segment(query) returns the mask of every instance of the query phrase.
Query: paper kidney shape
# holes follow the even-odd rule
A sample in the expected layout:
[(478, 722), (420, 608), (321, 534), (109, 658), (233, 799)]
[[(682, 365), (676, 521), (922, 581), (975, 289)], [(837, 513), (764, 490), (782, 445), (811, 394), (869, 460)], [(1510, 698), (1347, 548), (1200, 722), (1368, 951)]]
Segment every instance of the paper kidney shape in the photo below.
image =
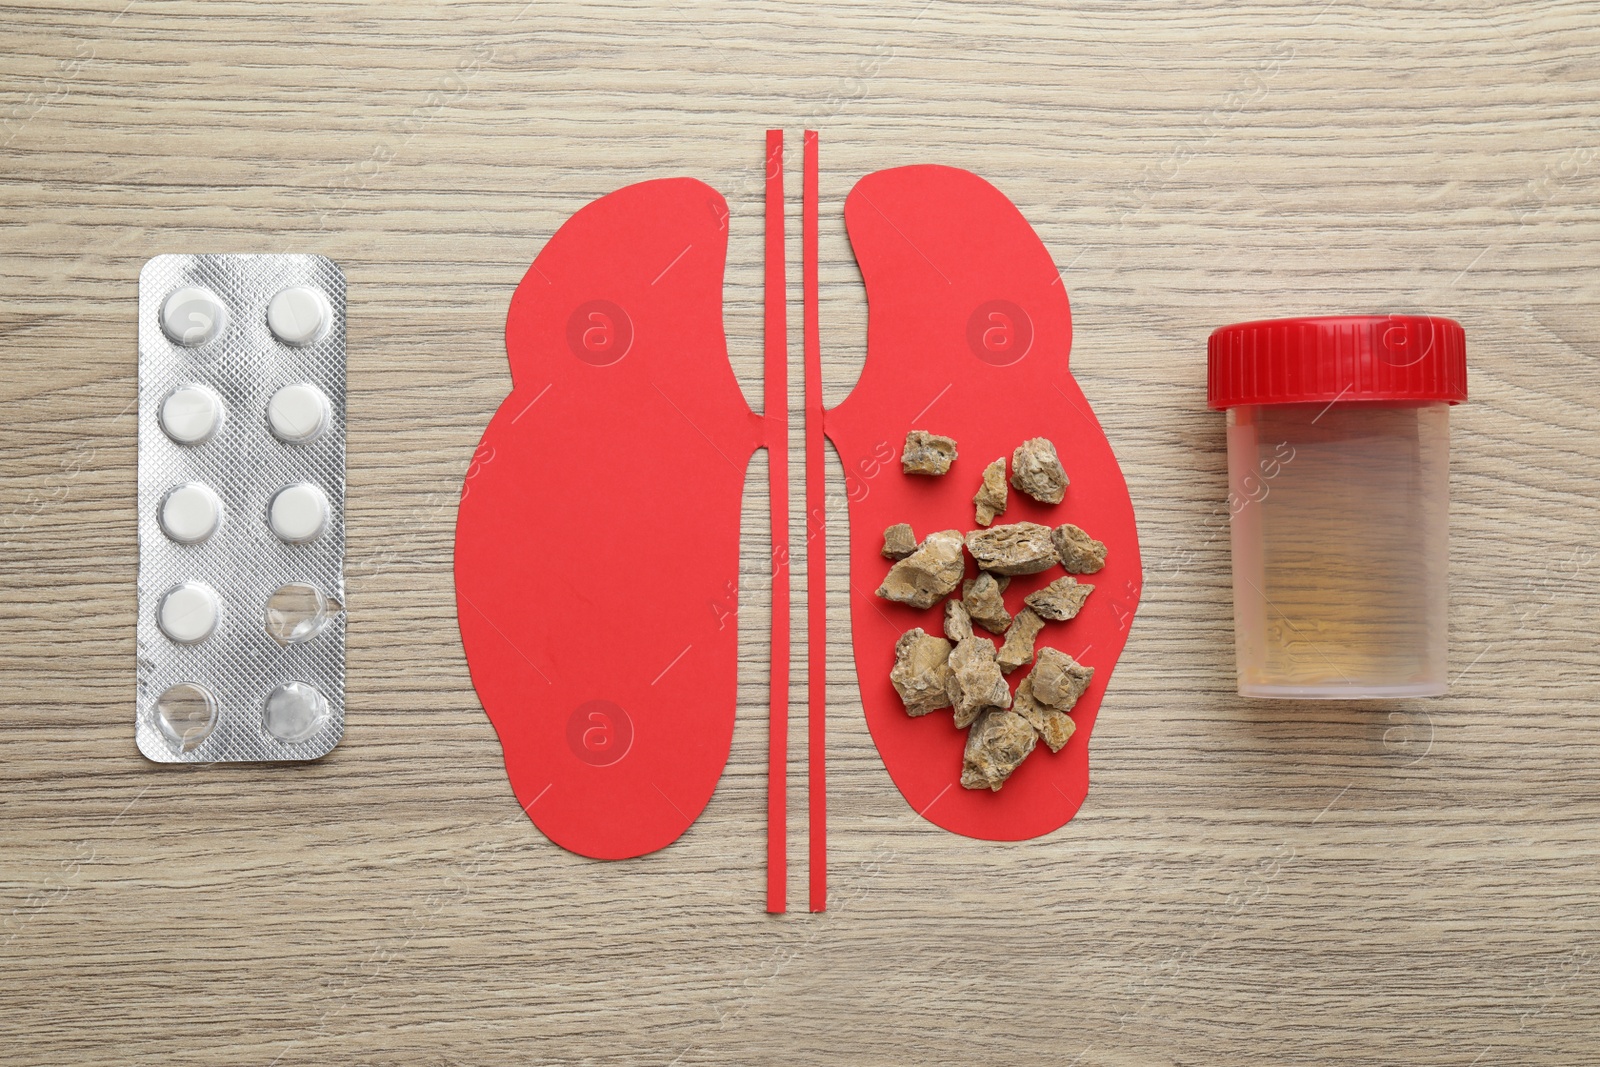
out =
[[(867, 287), (869, 317), (866, 363), (856, 388), (824, 421), (844, 466), (849, 499), (852, 637), (863, 706), (872, 736), (896, 786), (914, 810), (937, 825), (967, 836), (994, 840), (1031, 838), (1059, 828), (1077, 812), (1088, 788), (1088, 747), (1097, 712), (1128, 634), (1143, 580), (1132, 504), (1113, 450), (1068, 367), (1072, 333), (1068, 294), (1047, 249), (1015, 206), (991, 184), (968, 171), (926, 164), (877, 172), (859, 181), (845, 203), (846, 226)], [(994, 522), (1074, 523), (1109, 546), (1106, 567), (1079, 579), (1096, 587), (1079, 615), (1070, 621), (1046, 623), (1036, 647), (1054, 646), (1095, 668), (1094, 682), (1072, 710), (1077, 732), (1058, 754), (1040, 744), (998, 792), (966, 790), (959, 783), (966, 734), (947, 711), (911, 718), (889, 681), (896, 640), (912, 627), (941, 632), (943, 604), (921, 611), (873, 595), (890, 564), (880, 555), (884, 528), (908, 521), (919, 539), (934, 531), (976, 529), (973, 501), (984, 467), (1034, 436), (1053, 440), (1071, 482), (1061, 505), (1041, 504), (1011, 488), (1008, 510)], [(916, 428), (956, 438), (960, 457), (943, 477), (903, 475), (898, 460), (906, 434)], [(1026, 595), (1064, 573), (1055, 569), (1013, 579), (1004, 597), (1013, 615)], [(1013, 690), (1029, 668), (1008, 676)]]
[(462, 487), (455, 560), (458, 616), (472, 681), (502, 743), (507, 772), (519, 803), (542, 832), (567, 849), (596, 858), (626, 858), (659, 849), (680, 837), (708, 803), (729, 754), (736, 707), (736, 606), (741, 498), (747, 464), (762, 435), (728, 365), (721, 318), (728, 208), (720, 195), (702, 182), (681, 178), (644, 182), (607, 195), (578, 211), (546, 244), (512, 297), (505, 334), (514, 387), (488, 425)]

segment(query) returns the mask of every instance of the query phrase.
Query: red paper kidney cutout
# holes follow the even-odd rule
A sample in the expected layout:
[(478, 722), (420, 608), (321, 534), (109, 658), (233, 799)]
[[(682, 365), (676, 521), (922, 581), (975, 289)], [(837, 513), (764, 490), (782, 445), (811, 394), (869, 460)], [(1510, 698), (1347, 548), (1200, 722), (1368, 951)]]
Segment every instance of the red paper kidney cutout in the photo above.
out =
[[(1112, 448), (1067, 367), (1072, 333), (1068, 296), (1048, 251), (1016, 207), (990, 183), (965, 170), (924, 164), (872, 173), (858, 182), (845, 202), (845, 223), (866, 284), (869, 313), (866, 363), (854, 392), (823, 419), (844, 465), (849, 498), (851, 615), (857, 673), (869, 729), (894, 783), (914, 810), (940, 827), (971, 837), (995, 840), (1027, 839), (1058, 829), (1076, 813), (1088, 788), (1088, 745), (1100, 703), (1127, 638), (1143, 582), (1133, 507)], [(1095, 669), (1093, 682), (1071, 713), (1078, 730), (1058, 754), (1041, 744), (997, 793), (959, 785), (966, 731), (956, 728), (949, 710), (911, 718), (888, 679), (897, 638), (912, 626), (941, 633), (943, 604), (922, 612), (873, 594), (891, 563), (880, 555), (884, 528), (908, 521), (919, 539), (941, 529), (975, 530), (973, 498), (985, 468), (1035, 436), (1051, 438), (1071, 481), (1061, 505), (1043, 505), (1011, 488), (1008, 509), (996, 522), (1074, 523), (1108, 545), (1108, 563), (1098, 574), (1079, 577), (1096, 586), (1077, 619), (1046, 623), (1036, 647), (1055, 646)], [(955, 437), (960, 457), (943, 477), (903, 475), (898, 462), (905, 435), (915, 428)], [(1024, 596), (1064, 573), (1059, 568), (1013, 579), (1005, 595), (1008, 611), (1020, 610)], [(1008, 676), (1013, 690), (1028, 668)]]
[(728, 212), (722, 196), (698, 180), (679, 178), (645, 182), (616, 191), (580, 209), (545, 245), (512, 297), (505, 334), (514, 387), (487, 427), (462, 489), (455, 557), (458, 617), (473, 683), (501, 741), (510, 783), (527, 814), (555, 843), (585, 856), (613, 859), (641, 855), (676, 841), (709, 802), (729, 753), (735, 715), (740, 504), (748, 460), (762, 439), (761, 422), (744, 401), (728, 362), (721, 315)]

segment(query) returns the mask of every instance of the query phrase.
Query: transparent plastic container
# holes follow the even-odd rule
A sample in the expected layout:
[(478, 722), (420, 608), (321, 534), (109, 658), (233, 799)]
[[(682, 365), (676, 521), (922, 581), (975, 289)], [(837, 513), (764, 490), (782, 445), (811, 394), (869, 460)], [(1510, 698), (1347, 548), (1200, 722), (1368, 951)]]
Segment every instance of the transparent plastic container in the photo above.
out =
[(1249, 697), (1319, 699), (1424, 697), (1446, 693), (1449, 408), (1465, 398), (1464, 334), (1451, 321), (1410, 315), (1269, 321), (1224, 328), (1211, 341), (1211, 405), (1226, 410), (1238, 693)]

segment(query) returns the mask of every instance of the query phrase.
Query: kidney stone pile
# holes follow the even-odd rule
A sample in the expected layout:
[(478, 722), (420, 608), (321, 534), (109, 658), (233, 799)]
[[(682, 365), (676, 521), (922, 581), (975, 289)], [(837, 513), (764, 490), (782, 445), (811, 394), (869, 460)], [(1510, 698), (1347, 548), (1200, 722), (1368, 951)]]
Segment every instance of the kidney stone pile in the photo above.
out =
[[(882, 554), (894, 562), (876, 593), (881, 597), (925, 611), (944, 601), (942, 637), (914, 627), (898, 638), (890, 679), (911, 717), (951, 708), (956, 727), (968, 730), (960, 781), (965, 788), (998, 790), (1043, 739), (1052, 752), (1059, 752), (1076, 730), (1069, 713), (1088, 687), (1095, 671), (1055, 648), (1034, 649), (1044, 627), (1075, 618), (1094, 588), (1073, 576), (1097, 573), (1105, 564), (1106, 546), (1069, 522), (1053, 527), (1031, 522), (992, 525), (1007, 508), (1006, 457), (988, 463), (973, 501), (978, 529), (937, 531), (918, 541), (908, 523), (886, 529)], [(1052, 441), (1035, 437), (1018, 445), (1011, 457), (1010, 486), (1042, 503), (1059, 506), (1069, 482)], [(906, 475), (944, 477), (958, 455), (955, 440), (915, 429), (906, 436), (901, 468)], [(1058, 565), (1067, 573), (1023, 598), (1023, 608), (1012, 616), (1002, 597), (1013, 576), (1038, 574)], [(1005, 675), (1032, 664), (1013, 694)], [(976, 563), (977, 577), (966, 578), (966, 555)], [(999, 646), (980, 630), (1001, 638)]]

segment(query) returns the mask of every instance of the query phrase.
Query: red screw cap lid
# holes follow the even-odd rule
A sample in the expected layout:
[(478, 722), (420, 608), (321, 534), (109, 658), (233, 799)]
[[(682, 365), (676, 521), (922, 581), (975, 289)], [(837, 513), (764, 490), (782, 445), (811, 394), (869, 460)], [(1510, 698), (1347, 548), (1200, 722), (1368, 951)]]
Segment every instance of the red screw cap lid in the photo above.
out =
[(1370, 400), (1459, 403), (1468, 399), (1464, 329), (1455, 321), (1430, 316), (1380, 315), (1312, 317), (1256, 321), (1226, 326), (1211, 333), (1208, 348), (1208, 403), (1215, 410), (1241, 405)]

